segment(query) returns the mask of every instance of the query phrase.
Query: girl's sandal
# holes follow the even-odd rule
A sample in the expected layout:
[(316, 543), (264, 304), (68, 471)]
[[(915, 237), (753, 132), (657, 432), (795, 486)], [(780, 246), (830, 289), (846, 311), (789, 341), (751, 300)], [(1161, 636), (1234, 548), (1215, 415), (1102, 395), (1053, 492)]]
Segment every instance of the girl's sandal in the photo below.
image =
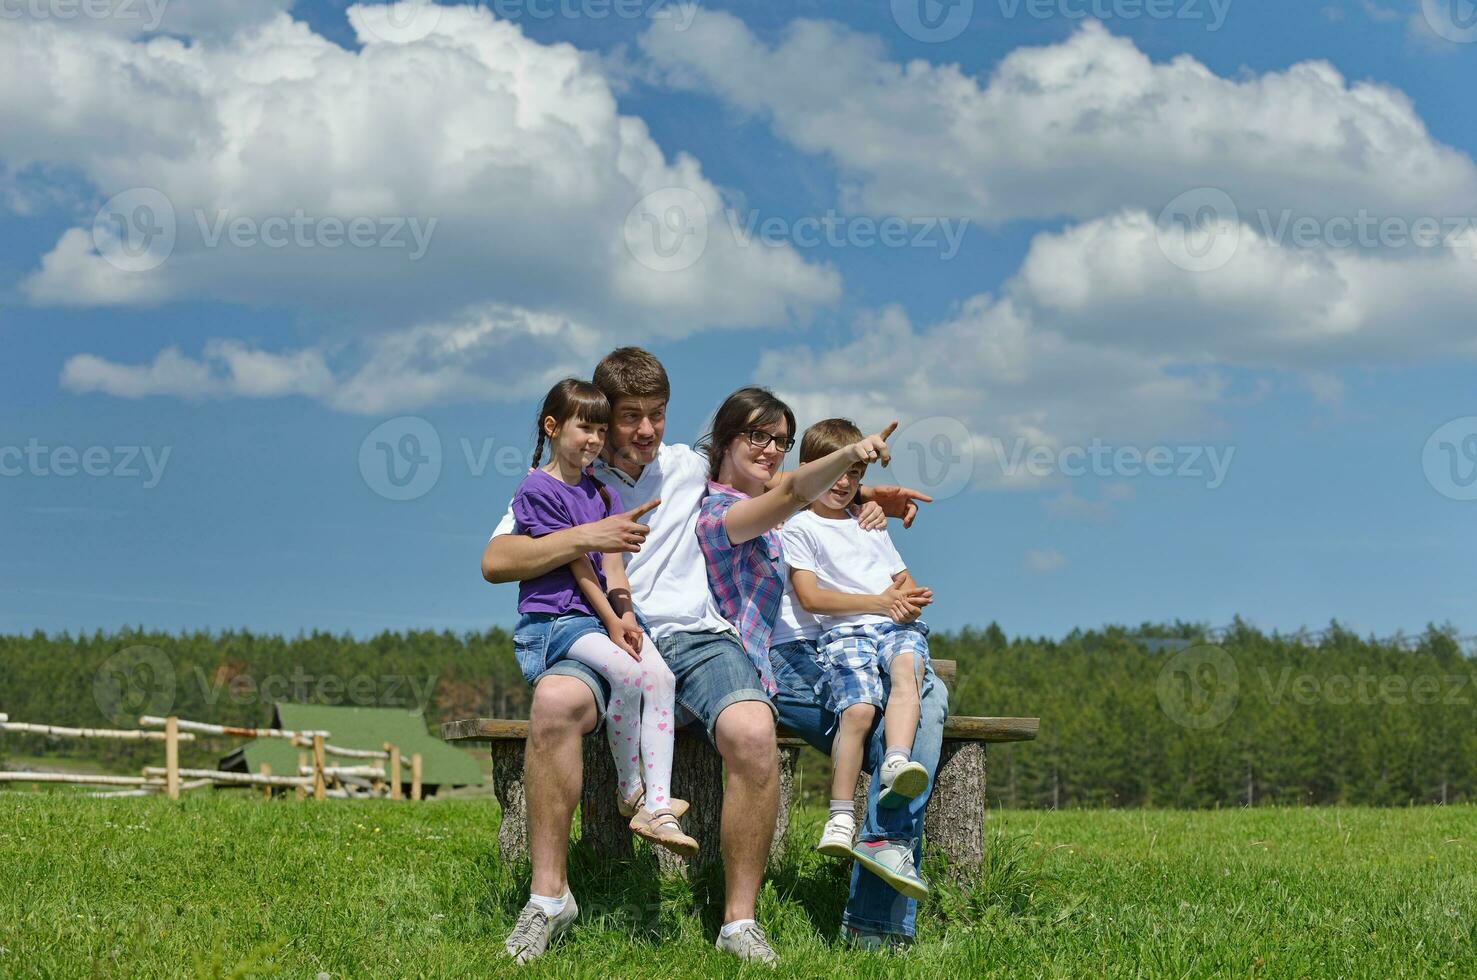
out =
[(638, 786), (630, 798), (621, 797), (618, 791), (618, 800), (617, 804), (620, 815), (628, 820), (634, 817), (640, 810), (644, 800), (644, 785)]
[(697, 853), (699, 846), (697, 841), (684, 833), (672, 809), (665, 807), (655, 811), (649, 811), (643, 807), (632, 819), (630, 827), (634, 833), (683, 857), (692, 857)]
[[(620, 815), (624, 818), (629, 819), (635, 817), (642, 808), (644, 803), (644, 784), (636, 790), (630, 799), (618, 797), (617, 805)], [(680, 819), (689, 809), (688, 801), (673, 798), (669, 800), (669, 806), (674, 816)]]

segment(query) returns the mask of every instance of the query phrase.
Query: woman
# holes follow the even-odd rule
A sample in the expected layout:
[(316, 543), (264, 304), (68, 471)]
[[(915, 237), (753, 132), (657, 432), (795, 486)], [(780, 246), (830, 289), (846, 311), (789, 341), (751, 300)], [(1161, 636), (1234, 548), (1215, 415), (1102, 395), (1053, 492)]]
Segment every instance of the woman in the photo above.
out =
[(717, 411), (710, 432), (700, 445), (709, 458), (709, 489), (698, 514), (697, 531), (706, 563), (709, 586), (723, 616), (737, 628), (742, 645), (759, 674), (765, 691), (772, 695), (778, 691), (770, 668), (769, 643), (785, 588), (783, 559), (776, 527), (826, 492), (855, 462), (890, 464), (890, 453), (886, 440), (898, 426), (895, 421), (879, 432), (777, 477), (787, 451), (795, 444), (796, 419), (788, 406), (765, 388), (747, 387), (732, 393)]

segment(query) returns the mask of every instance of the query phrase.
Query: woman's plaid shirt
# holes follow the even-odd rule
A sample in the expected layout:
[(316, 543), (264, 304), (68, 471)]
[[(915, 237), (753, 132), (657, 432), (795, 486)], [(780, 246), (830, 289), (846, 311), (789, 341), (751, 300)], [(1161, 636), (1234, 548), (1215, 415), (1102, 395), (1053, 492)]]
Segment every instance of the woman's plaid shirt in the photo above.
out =
[(758, 672), (765, 691), (772, 695), (778, 692), (768, 657), (770, 641), (784, 591), (783, 554), (778, 532), (772, 529), (760, 536), (736, 546), (731, 543), (726, 528), (726, 514), (734, 504), (749, 497), (734, 488), (709, 480), (707, 495), (701, 503), (696, 529), (705, 559), (709, 587), (723, 616), (736, 627), (745, 650)]

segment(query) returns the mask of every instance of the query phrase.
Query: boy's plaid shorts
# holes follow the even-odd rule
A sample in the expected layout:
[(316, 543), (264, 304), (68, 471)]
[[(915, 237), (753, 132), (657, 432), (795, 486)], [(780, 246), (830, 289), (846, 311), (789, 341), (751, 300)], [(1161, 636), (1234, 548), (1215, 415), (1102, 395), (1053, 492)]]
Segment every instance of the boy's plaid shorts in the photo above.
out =
[(917, 656), (920, 668), (928, 659), (927, 626), (919, 621), (906, 626), (890, 623), (872, 623), (837, 627), (823, 633), (818, 640), (818, 660), (823, 672), (816, 686), (816, 693), (828, 710), (837, 715), (847, 707), (863, 703), (883, 708), (885, 695), (880, 672), (889, 670), (893, 659), (900, 654), (912, 653)]

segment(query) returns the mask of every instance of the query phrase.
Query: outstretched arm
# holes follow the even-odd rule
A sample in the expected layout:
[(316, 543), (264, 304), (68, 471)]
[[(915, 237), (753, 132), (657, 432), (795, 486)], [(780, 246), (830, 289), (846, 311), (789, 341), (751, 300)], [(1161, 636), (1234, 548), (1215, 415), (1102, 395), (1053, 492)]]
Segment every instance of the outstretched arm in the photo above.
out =
[(616, 554), (639, 551), (650, 528), (638, 519), (659, 504), (661, 500), (654, 500), (624, 513), (610, 516), (599, 521), (567, 528), (537, 537), (521, 534), (506, 534), (495, 536), (484, 549), (481, 564), (483, 578), (492, 583), (505, 583), (532, 579), (574, 562), (576, 558), (593, 551)]
[(887, 517), (902, 519), (903, 528), (910, 528), (918, 513), (920, 503), (933, 503), (933, 498), (925, 493), (901, 486), (887, 485), (873, 487), (865, 484), (859, 490), (858, 498), (864, 506), (858, 518), (864, 529), (875, 530), (885, 527)]
[[(886, 529), (888, 518), (900, 519), (905, 529), (910, 528), (917, 516), (920, 503), (933, 503), (933, 498), (923, 492), (896, 485), (871, 486), (864, 484), (858, 489), (857, 499), (852, 508), (853, 515), (864, 530), (874, 531)], [(781, 486), (790, 471), (779, 470), (765, 484), (765, 491), (773, 490)]]
[(885, 467), (891, 462), (886, 440), (898, 426), (895, 420), (881, 432), (804, 465), (783, 477), (777, 486), (756, 497), (738, 501), (726, 513), (725, 526), (730, 542), (736, 546), (759, 536), (792, 516), (824, 493), (856, 462), (868, 463), (880, 460)]
[(591, 550), (593, 543), (589, 531), (590, 525), (583, 525), (555, 532), (536, 538), (523, 534), (505, 534), (496, 536), (489, 541), (482, 556), (481, 567), (484, 579), (492, 583), (516, 582), (536, 578), (574, 561)]

